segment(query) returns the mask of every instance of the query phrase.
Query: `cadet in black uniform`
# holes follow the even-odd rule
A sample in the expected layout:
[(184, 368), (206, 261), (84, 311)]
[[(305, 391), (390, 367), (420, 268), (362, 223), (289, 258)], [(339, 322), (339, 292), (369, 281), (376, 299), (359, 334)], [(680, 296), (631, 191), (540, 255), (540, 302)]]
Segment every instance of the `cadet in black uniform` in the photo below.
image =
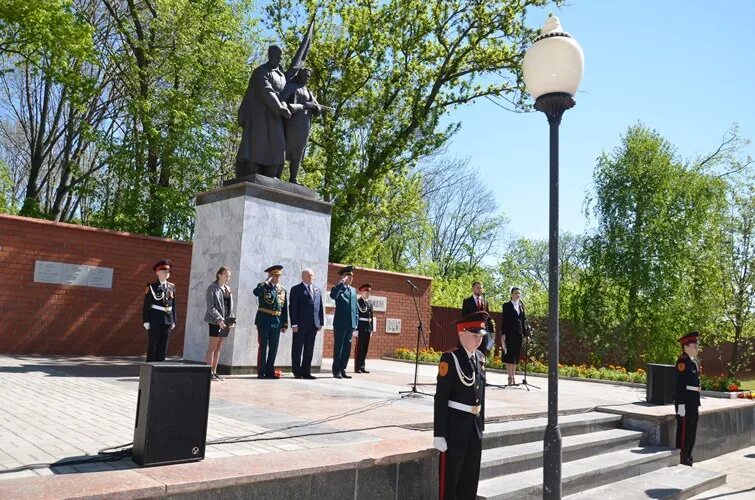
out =
[(441, 452), (439, 463), (440, 500), (472, 500), (476, 498), (480, 472), (481, 444), (484, 427), (484, 409), (485, 379), (484, 356), (478, 349), (487, 333), (485, 329), (489, 315), (484, 311), (479, 311), (463, 317), (455, 323), (459, 337), (459, 346), (442, 354), (437, 375), (437, 385), (434, 403), (434, 447)]
[(165, 361), (169, 335), (176, 325), (176, 309), (175, 304), (176, 286), (168, 281), (172, 265), (170, 259), (163, 259), (154, 264), (153, 269), (158, 277), (154, 283), (148, 283), (145, 292), (143, 304), (143, 326), (148, 332), (149, 340), (146, 362)]
[(678, 339), (682, 346), (683, 352), (677, 361), (675, 402), (677, 426), (676, 435), (676, 447), (680, 449), (680, 464), (692, 466), (693, 460), (691, 454), (695, 443), (700, 403), (700, 370), (696, 358), (699, 349), (698, 342), (699, 332), (692, 332)]
[(358, 333), (357, 345), (355, 350), (356, 358), (355, 366), (356, 368), (355, 373), (369, 373), (365, 366), (366, 359), (369, 346), (370, 338), (374, 329), (373, 307), (369, 300), (368, 301), (372, 287), (371, 283), (367, 283), (360, 286), (360, 296), (358, 299), (358, 313), (359, 319), (357, 328)]

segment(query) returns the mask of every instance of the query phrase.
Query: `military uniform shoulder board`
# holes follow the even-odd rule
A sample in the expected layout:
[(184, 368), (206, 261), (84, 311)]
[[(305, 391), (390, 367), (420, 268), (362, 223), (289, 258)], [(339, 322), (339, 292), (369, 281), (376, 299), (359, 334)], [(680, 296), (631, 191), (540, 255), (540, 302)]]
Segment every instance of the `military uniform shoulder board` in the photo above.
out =
[(449, 367), (447, 362), (443, 361), (442, 360), (439, 364), (438, 369), (438, 373), (440, 377), (444, 377), (447, 375)]

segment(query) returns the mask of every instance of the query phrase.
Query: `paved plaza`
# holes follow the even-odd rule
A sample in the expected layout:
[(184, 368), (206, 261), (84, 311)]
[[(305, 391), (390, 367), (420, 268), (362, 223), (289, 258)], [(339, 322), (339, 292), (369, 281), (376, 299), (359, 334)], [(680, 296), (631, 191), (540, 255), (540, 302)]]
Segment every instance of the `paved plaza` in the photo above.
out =
[[(275, 466), (296, 467), (299, 460), (324, 464), (366, 453), (383, 456), (432, 448), (432, 397), (401, 398), (399, 391), (410, 389), (414, 368), (413, 364), (383, 360), (369, 360), (370, 374), (353, 374), (352, 380), (334, 380), (329, 373), (329, 359), (316, 380), (295, 380), (289, 375), (279, 380), (259, 380), (254, 375), (232, 376), (212, 384), (208, 431), (206, 460), (195, 464), (139, 469), (129, 457), (107, 462), (65, 464), (94, 455), (102, 449), (126, 445), (132, 441), (137, 399), (139, 359), (119, 358), (70, 358), (30, 356), (0, 356), (0, 400), (0, 485), (35, 476), (65, 475), (76, 477), (82, 473), (128, 469), (131, 475), (120, 480), (133, 482), (137, 478), (168, 482), (165, 470), (189, 482), (191, 475), (200, 475), (235, 465), (269, 473)], [(644, 400), (643, 388), (565, 380), (559, 382), (561, 412), (584, 412), (603, 406), (627, 405)], [(547, 379), (532, 376), (530, 382), (542, 388), (528, 391), (521, 388), (488, 388), (486, 414), (488, 422), (544, 416), (547, 409)], [(434, 391), (435, 366), (419, 366), (420, 389), (430, 394)], [(505, 374), (489, 373), (489, 383), (504, 384)], [(745, 477), (755, 481), (755, 471)], [(254, 457), (271, 457), (261, 462)], [(749, 484), (743, 479), (737, 485)]]

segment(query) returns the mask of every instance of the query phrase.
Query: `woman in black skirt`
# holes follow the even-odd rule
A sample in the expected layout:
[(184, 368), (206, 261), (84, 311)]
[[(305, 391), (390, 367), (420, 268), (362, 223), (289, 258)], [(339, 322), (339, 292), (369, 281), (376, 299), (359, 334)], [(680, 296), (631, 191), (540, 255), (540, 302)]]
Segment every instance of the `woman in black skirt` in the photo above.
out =
[(207, 364), (211, 366), (212, 380), (217, 381), (224, 379), (217, 375), (217, 368), (221, 347), (230, 330), (234, 325), (227, 319), (233, 316), (234, 304), (232, 293), (228, 284), (231, 278), (231, 270), (225, 267), (220, 267), (216, 274), (216, 280), (208, 287), (206, 296), (207, 302), (207, 309), (205, 320), (209, 325), (209, 343), (206, 358)]
[(508, 375), (508, 384), (512, 385), (516, 383), (515, 378), (516, 366), (520, 359), (522, 342), (523, 337), (527, 334), (526, 329), (526, 316), (524, 308), (524, 304), (520, 301), (521, 294), (520, 289), (516, 287), (512, 287), (510, 295), (512, 300), (503, 304), (502, 319), (502, 335), (504, 339), (505, 349), (503, 360), (505, 362)]

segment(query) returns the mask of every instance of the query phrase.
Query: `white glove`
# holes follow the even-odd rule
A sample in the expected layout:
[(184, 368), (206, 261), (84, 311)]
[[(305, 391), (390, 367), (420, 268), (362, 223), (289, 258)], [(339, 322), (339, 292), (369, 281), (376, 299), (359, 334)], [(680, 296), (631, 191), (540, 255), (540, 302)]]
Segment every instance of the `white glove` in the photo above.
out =
[(686, 407), (684, 404), (680, 404), (677, 409), (677, 415), (683, 418), (686, 414)]
[(443, 437), (434, 437), (433, 441), (433, 445), (435, 449), (439, 450), (441, 452), (445, 452), (447, 449), (447, 443), (445, 438)]
[(144, 324), (143, 322), (143, 327), (147, 330), (149, 330), (150, 324), (149, 322), (145, 322)]
[(175, 329), (176, 325), (174, 322), (171, 326), (171, 330)]

